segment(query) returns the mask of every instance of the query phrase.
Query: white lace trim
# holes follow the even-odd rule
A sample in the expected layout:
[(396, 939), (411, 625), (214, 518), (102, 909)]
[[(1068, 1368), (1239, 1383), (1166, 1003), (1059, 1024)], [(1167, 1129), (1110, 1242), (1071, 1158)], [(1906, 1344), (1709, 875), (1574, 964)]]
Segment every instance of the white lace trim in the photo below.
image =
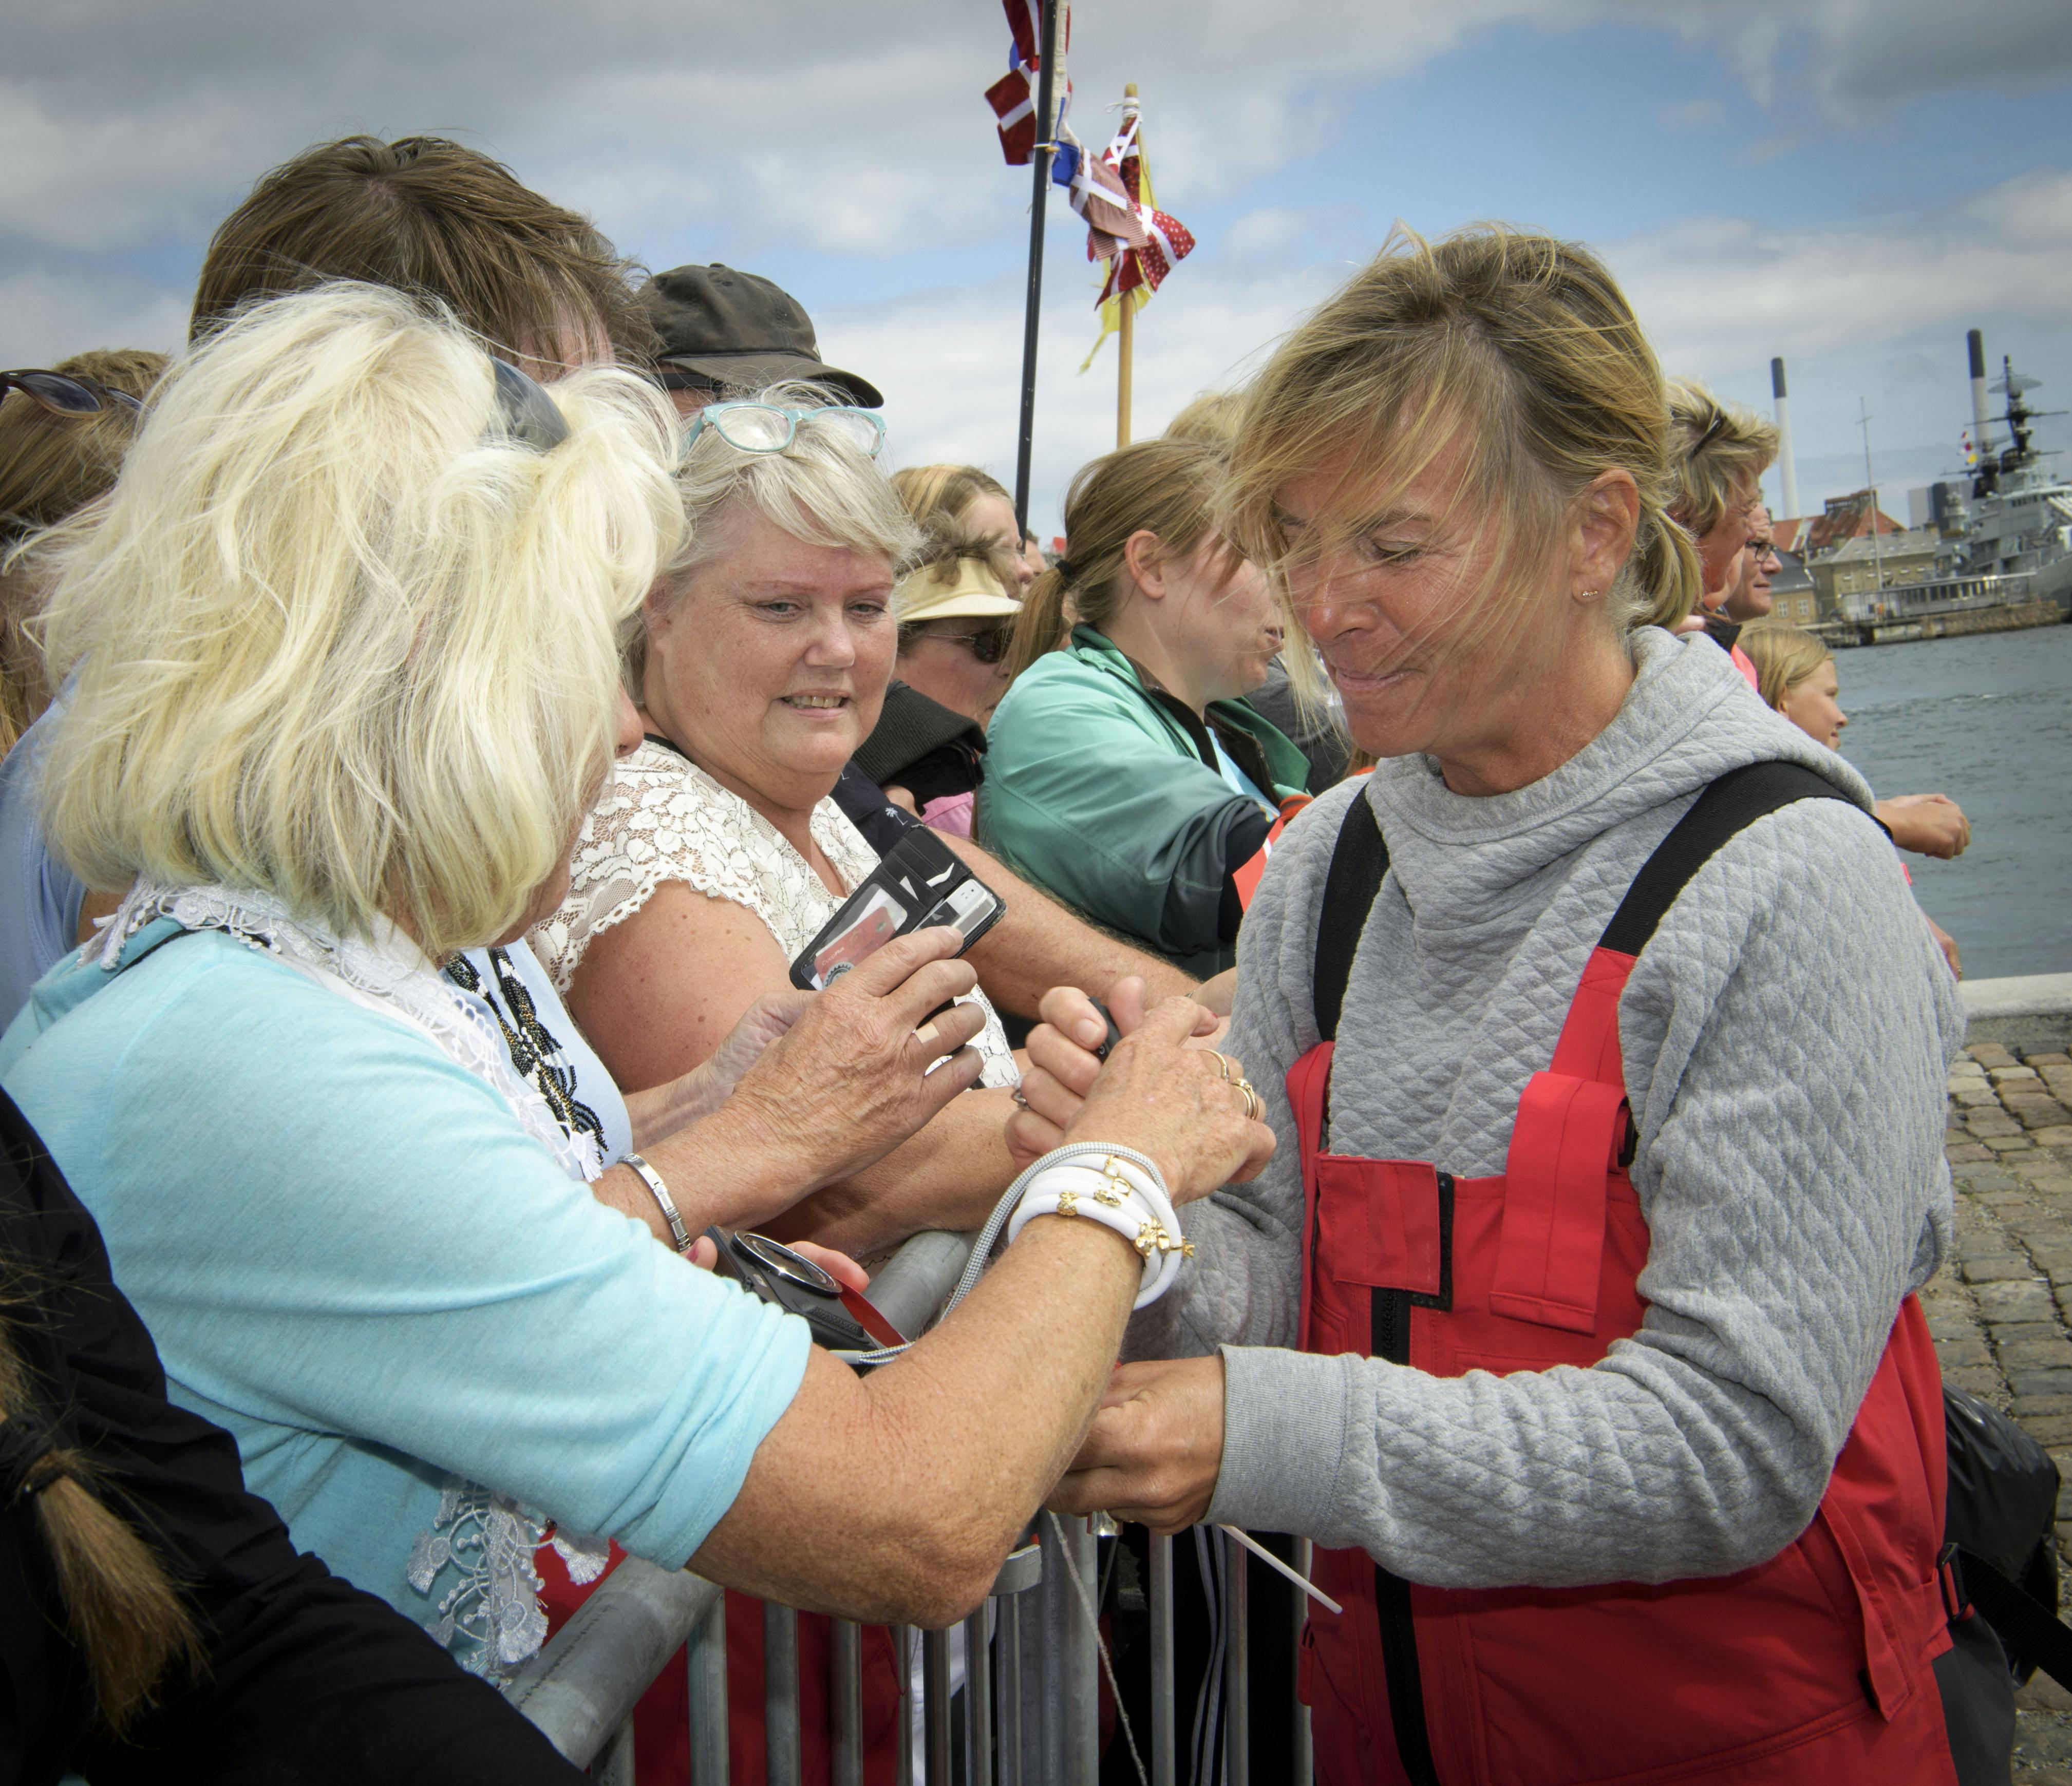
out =
[[(748, 803), (671, 749), (647, 741), (615, 766), (605, 790), (586, 820), (571, 860), (569, 889), (561, 905), (529, 934), (557, 990), (565, 994), (587, 948), (597, 936), (639, 912), (660, 885), (674, 881), (742, 906), (765, 924), (787, 959), (796, 957), (832, 917), (845, 897), (878, 864), (878, 855), (831, 797), (820, 801), (809, 819), (812, 838), (833, 868), (845, 891), (832, 894), (799, 851)], [(981, 993), (973, 996), (986, 1012), (986, 1025), (974, 1044), (984, 1058), (981, 1084), (1012, 1088), (1020, 1078), (999, 1019)]]
[[(570, 1137), (536, 1089), (519, 1078), (489, 1020), (438, 974), (407, 937), (389, 926), (373, 943), (340, 938), (298, 918), (269, 894), (211, 885), (169, 889), (139, 881), (109, 924), (101, 942), (101, 966), (113, 972), (127, 942), (149, 922), (166, 916), (187, 930), (219, 929), (352, 1000), (409, 1022), (430, 1037), (454, 1062), (496, 1088), (526, 1131), (545, 1147), (570, 1177), (586, 1181), (601, 1169), (597, 1149), (589, 1136)], [(442, 1597), (428, 1631), (473, 1673), (500, 1680), (539, 1650), (547, 1630), (532, 1556), (546, 1535), (545, 1521), (508, 1496), (454, 1476), (445, 1482), (433, 1525), (414, 1540), (405, 1574), (413, 1590), (429, 1595), (441, 1571), (450, 1566), (458, 1576)], [(603, 1570), (602, 1540), (571, 1538), (563, 1550), (573, 1582), (592, 1580)]]

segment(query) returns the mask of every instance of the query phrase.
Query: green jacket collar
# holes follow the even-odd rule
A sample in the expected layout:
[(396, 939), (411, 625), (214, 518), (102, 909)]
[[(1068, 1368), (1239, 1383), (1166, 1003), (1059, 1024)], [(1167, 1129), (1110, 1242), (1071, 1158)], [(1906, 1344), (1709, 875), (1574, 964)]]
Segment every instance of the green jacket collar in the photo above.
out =
[[(1069, 648), (1076, 659), (1115, 676), (1136, 691), (1160, 716), (1179, 750), (1216, 768), (1206, 727), (1181, 700), (1165, 691), (1148, 687), (1140, 667), (1096, 628), (1083, 623), (1074, 627)], [(1209, 720), (1219, 730), (1234, 731), (1255, 745), (1276, 800), (1306, 792), (1310, 764), (1300, 748), (1242, 698), (1211, 701), (1207, 708)], [(1257, 778), (1255, 768), (1242, 761), (1250, 752), (1235, 752), (1241, 766)]]

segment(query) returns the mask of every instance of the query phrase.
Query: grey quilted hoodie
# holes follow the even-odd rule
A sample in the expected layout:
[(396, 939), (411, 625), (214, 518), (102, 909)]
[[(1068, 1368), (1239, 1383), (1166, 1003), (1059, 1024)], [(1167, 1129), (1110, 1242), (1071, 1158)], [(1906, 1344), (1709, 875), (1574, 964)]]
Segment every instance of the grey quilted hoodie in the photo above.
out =
[(1881, 831), (1863, 811), (1837, 801), (1804, 801), (1758, 821), (1728, 844), (1692, 881), (1637, 963), (1619, 1009), (1626, 1079), (1639, 1133), (1632, 1177), (1651, 1233), (1643, 1328), (1590, 1369), (1442, 1379), (1383, 1361), (1294, 1352), (1303, 1194), (1284, 1074), (1317, 1039), (1310, 992), (1316, 916), (1333, 844), (1350, 799), (1371, 799), (1392, 859), (1352, 966), (1332, 1074), (1330, 1147), (1342, 1153), (1428, 1160), (1460, 1176), (1500, 1173), (1522, 1086), (1547, 1064), (1581, 966), (1632, 877), (1707, 782), (1751, 760), (1796, 760), (1868, 796), (1852, 769), (1764, 707), (1715, 645), (1648, 630), (1636, 638), (1637, 682), (1613, 725), (1554, 774), (1513, 794), (1476, 799), (1450, 794), (1426, 758), (1401, 758), (1318, 801), (1280, 844), (1243, 929), (1231, 1048), (1266, 1099), (1281, 1148), (1264, 1173), (1185, 1213), (1200, 1257), (1131, 1329), (1131, 1356), (1224, 1354), (1225, 1451), (1210, 1517), (1359, 1547), (1410, 1580), (1457, 1587), (1663, 1580), (1733, 1572), (1776, 1554), (1811, 1521), (1905, 1294), (1933, 1275), (1949, 1242), (1951, 1191), (1942, 1152), (1946, 1065), (1962, 1041), (1961, 1002)]

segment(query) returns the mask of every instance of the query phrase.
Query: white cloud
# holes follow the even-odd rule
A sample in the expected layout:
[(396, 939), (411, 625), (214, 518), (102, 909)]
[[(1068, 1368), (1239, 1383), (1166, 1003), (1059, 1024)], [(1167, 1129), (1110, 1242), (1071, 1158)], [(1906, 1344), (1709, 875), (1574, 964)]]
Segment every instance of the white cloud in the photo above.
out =
[(1778, 354), (1813, 353), (1905, 336), (1988, 312), (2057, 325), (2072, 323), (2072, 170), (2049, 170), (1994, 187), (1945, 216), (1898, 219), (1856, 230), (1771, 231), (1745, 220), (1700, 220), (1606, 248), (1607, 256), (1667, 360), (1700, 374)]
[[(989, 117), (980, 95), (1005, 56), (1005, 21), (988, 0), (913, 0), (859, 8), (850, 0), (594, 0), (577, 14), (553, 0), (365, 0), (350, 8), (284, 6), (266, 0), (76, 0), (63, 6), (16, 9), (0, 91), (0, 234), (69, 248), (151, 241), (173, 220), (220, 216), (259, 169), (329, 133), (455, 129), (508, 157), (544, 189), (590, 199), (615, 234), (644, 240), (691, 216), (845, 252), (884, 253), (1010, 231), (1020, 206), (983, 151)], [(1096, 141), (1124, 79), (1139, 80), (1155, 113), (1168, 203), (1225, 194), (1326, 143), (1348, 96), (1506, 24), (1557, 31), (1611, 18), (1719, 43), (1760, 89), (1785, 59), (1844, 103), (1968, 80), (2033, 78), (2072, 66), (2064, 0), (2000, 0), (1983, 10), (1926, 0), (1314, 0), (1264, 16), (1253, 0), (1079, 0), (1073, 61), (1079, 133)]]

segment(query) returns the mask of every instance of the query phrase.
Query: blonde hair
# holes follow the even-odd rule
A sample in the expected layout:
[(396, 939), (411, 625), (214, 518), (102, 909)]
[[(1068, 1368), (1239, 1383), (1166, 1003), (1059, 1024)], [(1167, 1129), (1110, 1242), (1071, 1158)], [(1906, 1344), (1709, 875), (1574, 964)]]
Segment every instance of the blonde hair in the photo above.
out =
[(1679, 378), (1670, 380), (1667, 390), (1675, 451), (1675, 494), (1669, 511), (1696, 538), (1713, 531), (1735, 503), (1754, 494), (1762, 474), (1777, 458), (1780, 437), (1775, 424), (1739, 406), (1724, 402), (1697, 381)]
[[(804, 543), (883, 557), (895, 575), (922, 546), (924, 535), (909, 519), (878, 466), (843, 425), (825, 416), (800, 418), (792, 441), (780, 452), (744, 451), (711, 427), (701, 429), (683, 454), (675, 479), (681, 513), (687, 527), (686, 544), (666, 568), (665, 606), (680, 599), (689, 577), (703, 565), (731, 553), (738, 543), (731, 521), (741, 511), (751, 511)], [(786, 383), (767, 388), (741, 400), (798, 410), (844, 405), (841, 394), (815, 384)], [(636, 691), (647, 663), (645, 630), (635, 633), (627, 647), (627, 672)]]
[(1737, 642), (1757, 668), (1759, 695), (1766, 704), (1780, 712), (1787, 694), (1808, 680), (1833, 655), (1831, 648), (1816, 636), (1796, 627), (1779, 622), (1768, 622), (1742, 630)]
[[(6, 542), (57, 523), (105, 495), (113, 485), (138, 424), (138, 415), (125, 404), (107, 401), (99, 411), (77, 417), (52, 415), (18, 390), (0, 399), (0, 755), (4, 755), (50, 698), (39, 654), (24, 630), (45, 579), (31, 556), (6, 551)], [(144, 350), (95, 350), (62, 361), (51, 369), (142, 400), (166, 368), (166, 355)]]
[(1236, 437), (1244, 400), (1241, 392), (1206, 392), (1197, 396), (1172, 418), (1164, 432), (1166, 438), (1202, 441), (1230, 447)]
[(1638, 487), (1640, 513), (1630, 556), (1605, 601), (1614, 627), (1672, 624), (1692, 611), (1701, 578), (1692, 540), (1668, 516), (1671, 488), (1666, 398), (1658, 362), (1627, 302), (1604, 265), (1582, 246), (1494, 224), (1474, 226), (1433, 243), (1400, 229), (1379, 257), (1289, 335), (1248, 391), (1223, 505), (1229, 535), (1256, 562), (1285, 569), (1295, 556), (1279, 522), (1278, 495), (1292, 480), (1338, 468), (1337, 483), (1300, 546), (1302, 557), (1350, 537), (1451, 447), (1464, 447), (1467, 470), (1447, 525), (1466, 529), (1493, 516), (1498, 548), (1478, 589), (1463, 591), (1457, 650), (1500, 624), (1527, 597), (1526, 580), (1510, 576), (1514, 565), (1552, 549), (1567, 506), (1601, 474), (1622, 470)]
[(265, 891), (339, 934), (369, 934), (378, 915), (396, 920), (435, 959), (510, 931), (561, 861), (612, 748), (621, 631), (682, 531), (668, 470), (676, 423), (664, 396), (635, 375), (599, 367), (554, 388), (569, 437), (544, 452), (506, 433), (489, 357), (466, 335), (393, 290), (336, 284), (257, 305), (214, 334), (162, 384), (103, 519), (61, 531), (52, 548), (60, 576), (40, 626), (53, 675), (78, 675), (42, 783), (51, 845), (92, 887), (218, 882)]
[(972, 507), (984, 496), (996, 496), (1013, 506), (1013, 495), (1002, 484), (977, 466), (948, 463), (904, 468), (891, 474), (890, 483), (902, 507), (916, 523), (925, 528), (955, 531), (964, 528)]
[[(0, 1311), (0, 1424), (29, 1428), (29, 1447), (42, 1446), (21, 1476), (64, 1609), (67, 1633), (86, 1663), (100, 1726), (119, 1738), (157, 1696), (166, 1680), (199, 1672), (204, 1656), (192, 1620), (159, 1557), (101, 1497), (95, 1468), (84, 1451), (59, 1443), (37, 1404), (29, 1377), (7, 1330), (16, 1309)], [(18, 1304), (28, 1319), (37, 1319), (33, 1298), (11, 1283), (7, 1301)]]
[(1067, 644), (1074, 622), (1104, 630), (1135, 589), (1123, 556), (1128, 539), (1141, 530), (1156, 535), (1161, 556), (1184, 559), (1215, 531), (1214, 504), (1228, 465), (1226, 449), (1219, 443), (1161, 437), (1134, 443), (1088, 463), (1075, 475), (1068, 490), (1064, 511), (1067, 554), (1038, 577), (1024, 596), (1009, 653), (1010, 676), (1018, 676), (1040, 657)]

